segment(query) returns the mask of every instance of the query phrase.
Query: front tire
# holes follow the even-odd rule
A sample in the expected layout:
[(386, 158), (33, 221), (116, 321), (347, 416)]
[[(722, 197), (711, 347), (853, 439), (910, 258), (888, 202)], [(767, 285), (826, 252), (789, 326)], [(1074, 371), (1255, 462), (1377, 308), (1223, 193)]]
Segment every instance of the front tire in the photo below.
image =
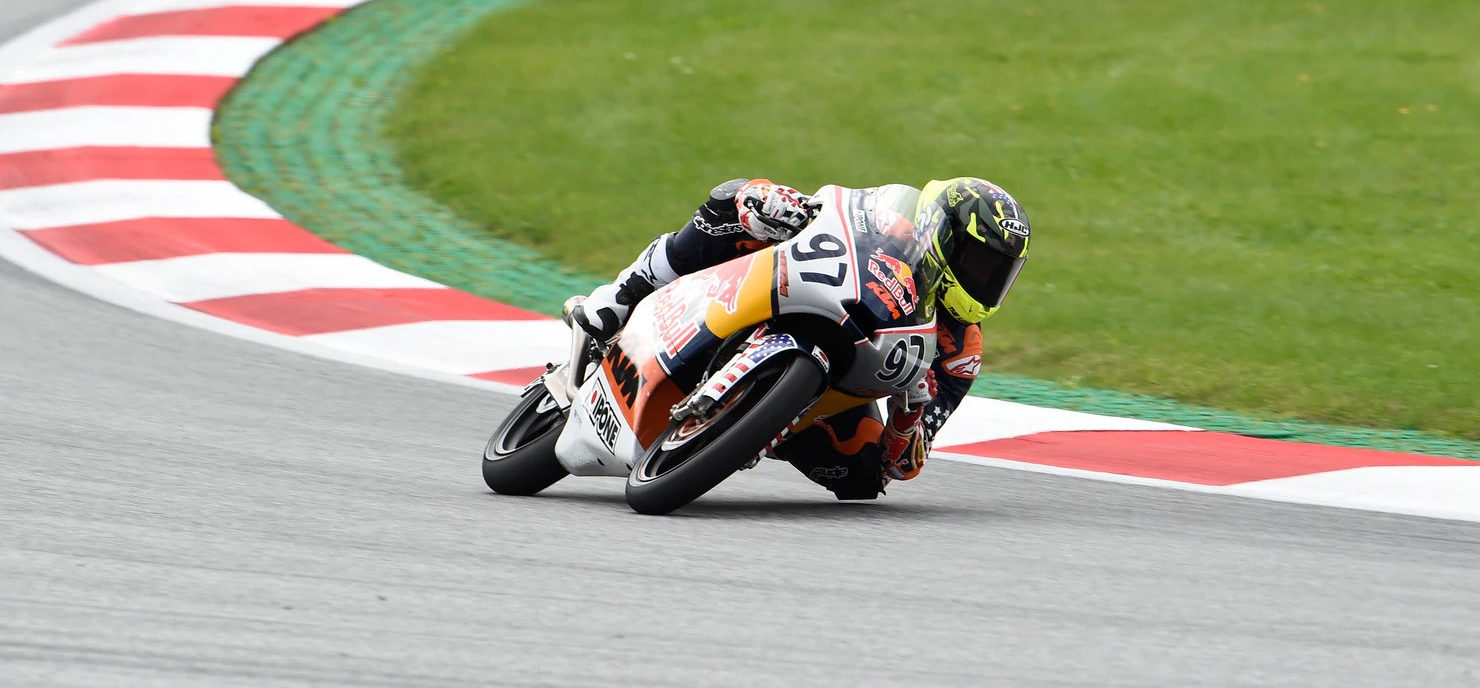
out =
[(555, 446), (567, 417), (544, 386), (540, 385), (527, 392), (491, 436), (484, 450), (482, 470), (486, 484), (495, 492), (506, 495), (527, 496), (536, 494), (569, 474), (555, 456)]
[(755, 457), (792, 421), (815, 401), (823, 382), (823, 373), (815, 362), (804, 356), (793, 356), (788, 360), (780, 360), (754, 371), (720, 400), (718, 413), (701, 422), (672, 423), (634, 466), (626, 486), (626, 501), (635, 512), (652, 515), (666, 514), (687, 504), (712, 489)]

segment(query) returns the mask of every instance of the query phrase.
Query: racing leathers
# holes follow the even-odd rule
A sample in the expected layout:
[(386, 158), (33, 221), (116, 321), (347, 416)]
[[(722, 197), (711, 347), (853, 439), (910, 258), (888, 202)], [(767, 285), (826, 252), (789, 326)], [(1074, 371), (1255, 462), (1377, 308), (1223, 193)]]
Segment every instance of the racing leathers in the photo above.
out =
[[(832, 491), (840, 499), (874, 499), (890, 480), (909, 479), (918, 475), (936, 433), (965, 396), (980, 368), (982, 347), (980, 325), (958, 321), (941, 308), (936, 317), (937, 352), (930, 371), (915, 393), (888, 400), (888, 418), (881, 417), (876, 404), (867, 404), (825, 418), (781, 444), (774, 452), (815, 482)], [(599, 287), (571, 313), (575, 321), (600, 341), (611, 341), (625, 323), (632, 307), (653, 291), (685, 274), (708, 268), (791, 237), (811, 220), (811, 199), (787, 187), (764, 180), (735, 179), (718, 185), (680, 230), (657, 237), (614, 282)]]

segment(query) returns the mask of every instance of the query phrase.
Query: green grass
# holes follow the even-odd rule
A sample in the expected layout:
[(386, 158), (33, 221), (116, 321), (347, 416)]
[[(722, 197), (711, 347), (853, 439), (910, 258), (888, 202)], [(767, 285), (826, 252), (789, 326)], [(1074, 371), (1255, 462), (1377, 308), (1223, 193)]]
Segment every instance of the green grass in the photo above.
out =
[(1138, 392), (1263, 415), (1382, 427), (1435, 430), (1480, 440), (1480, 40), (1480, 4), (1471, 0), (1168, 3), (1159, 0), (923, 3), (873, 0), (728, 3), (552, 0), (492, 16), (422, 71), (388, 123), (409, 182), (496, 235), (522, 241), (565, 263), (598, 273), (614, 272), (657, 233), (677, 228), (713, 183), (734, 176), (765, 176), (806, 189), (827, 183), (869, 185), (972, 173), (1001, 183), (1025, 203), (1036, 230), (1032, 257), (1006, 308), (987, 324), (988, 369), (1080, 385)]

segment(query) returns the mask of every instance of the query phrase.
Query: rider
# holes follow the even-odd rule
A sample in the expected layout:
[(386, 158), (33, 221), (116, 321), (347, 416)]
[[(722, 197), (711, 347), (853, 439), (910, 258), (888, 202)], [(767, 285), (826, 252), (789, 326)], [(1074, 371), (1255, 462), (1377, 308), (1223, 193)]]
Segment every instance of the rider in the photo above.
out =
[[(915, 224), (937, 227), (926, 258), (941, 268), (936, 323), (937, 353), (931, 369), (915, 393), (890, 397), (888, 419), (881, 419), (874, 403), (825, 418), (787, 441), (776, 450), (807, 477), (834, 492), (839, 499), (874, 499), (891, 479), (907, 480), (919, 474), (936, 432), (963, 399), (981, 367), (982, 343), (979, 323), (998, 309), (1026, 259), (1030, 231), (1026, 213), (1012, 196), (994, 184), (978, 178), (962, 177), (928, 183), (920, 190), (895, 184), (887, 187), (917, 195)], [(735, 179), (716, 186), (683, 229), (657, 237), (615, 281), (598, 287), (569, 314), (598, 341), (611, 342), (623, 327), (632, 307), (654, 290), (680, 277), (791, 238), (811, 221), (819, 204), (795, 189), (763, 179)]]

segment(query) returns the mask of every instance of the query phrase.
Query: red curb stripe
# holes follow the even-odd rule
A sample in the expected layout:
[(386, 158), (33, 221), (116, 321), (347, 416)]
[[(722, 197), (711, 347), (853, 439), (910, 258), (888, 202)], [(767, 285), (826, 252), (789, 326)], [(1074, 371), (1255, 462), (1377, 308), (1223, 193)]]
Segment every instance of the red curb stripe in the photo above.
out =
[(525, 320), (539, 317), (526, 311), (449, 288), (385, 288), (381, 289), (321, 288), (287, 292), (249, 295), (185, 303), (180, 305), (233, 321), (284, 334), (299, 336), (429, 321), (462, 320)]
[(252, 253), (270, 252), (293, 253), (347, 253), (344, 249), (325, 241), (285, 220), (276, 219), (210, 218), (146, 218), (114, 222), (30, 230), (21, 233), (50, 251), (73, 263), (91, 265), (178, 257), (223, 252)]
[(234, 36), (288, 38), (311, 28), (344, 10), (330, 7), (284, 7), (243, 5), (238, 6), (164, 12), (123, 16), (96, 26), (60, 44), (72, 45), (158, 36)]
[(75, 148), (0, 154), (0, 189), (9, 189), (108, 179), (145, 180), (224, 180), (225, 176), (217, 163), (213, 149), (206, 148), (79, 147)]
[(1187, 431), (1058, 431), (949, 447), (937, 447), (944, 452), (976, 455), (1067, 468), (1217, 486), (1369, 466), (1409, 466), (1480, 465), (1460, 459), (1251, 438), (1227, 433)]
[(491, 371), (470, 375), (468, 377), (520, 386), (525, 386), (547, 370), (544, 366), (531, 367)]
[(87, 106), (199, 107), (212, 109), (239, 79), (232, 77), (122, 74), (4, 85), (0, 85), (0, 113), (14, 113)]

